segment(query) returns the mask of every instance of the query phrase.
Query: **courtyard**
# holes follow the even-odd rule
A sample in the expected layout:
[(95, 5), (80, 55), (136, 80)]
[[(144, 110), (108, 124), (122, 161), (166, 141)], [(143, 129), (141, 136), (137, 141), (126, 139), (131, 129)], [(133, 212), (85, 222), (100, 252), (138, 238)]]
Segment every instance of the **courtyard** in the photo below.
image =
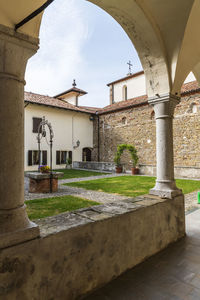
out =
[[(110, 174), (84, 170), (68, 169), (61, 169), (64, 173), (63, 178), (59, 180), (59, 188), (57, 193), (47, 194), (36, 194), (28, 193), (28, 179), (25, 177), (25, 197), (29, 218), (33, 220), (55, 215), (61, 213), (95, 205), (110, 203), (121, 201), (143, 195), (148, 194), (148, 190), (154, 186), (156, 178), (147, 176), (131, 176), (128, 174)], [(197, 200), (197, 191), (200, 190), (200, 181), (196, 180), (176, 179), (177, 185), (182, 190), (185, 195), (185, 211), (187, 212), (199, 207)]]
[[(0, 166), (0, 300), (54, 300), (98, 299), (103, 300), (193, 300), (200, 299), (199, 220), (200, 211), (197, 197), (200, 165), (199, 146), (200, 80), (199, 43), (200, 0), (161, 1), (157, 0), (132, 1), (96, 0), (83, 1), (43, 0), (20, 0), (16, 1), (1, 1), (0, 48), (0, 98), (1, 108), (0, 137)], [(50, 174), (43, 174), (52, 192), (52, 180), (56, 187), (54, 194), (29, 194), (23, 172), (37, 170), (39, 165), (49, 165), (51, 169), (70, 166), (75, 162), (93, 161), (106, 164), (114, 161), (117, 168), (121, 168), (118, 158), (113, 160), (115, 149), (122, 143), (130, 143), (136, 149), (144, 174), (157, 177), (102, 174), (92, 174), (88, 177), (80, 174), (66, 174), (57, 187), (58, 180)], [(103, 86), (110, 81), (107, 91), (110, 101), (104, 104)], [(23, 93), (26, 82), (35, 84), (36, 89)], [(82, 102), (79, 96), (87, 97), (84, 85), (94, 102)], [(129, 168), (137, 169), (137, 162), (128, 158)], [(128, 74), (120, 69), (120, 63), (126, 65), (127, 61), (129, 66)], [(39, 58), (35, 56), (36, 69), (32, 69), (31, 58), (38, 52)], [(34, 77), (25, 77), (29, 67)], [(45, 125), (49, 128), (50, 138), (46, 134)], [(48, 6), (53, 14), (44, 13)], [(116, 26), (109, 32), (111, 22)], [(45, 147), (41, 142), (42, 137), (46, 142)], [(121, 32), (126, 39), (119, 39)], [(101, 88), (94, 87), (101, 81)], [(187, 180), (175, 179), (187, 176)], [(65, 23), (72, 18), (73, 24)], [(56, 61), (53, 69), (48, 67)]]

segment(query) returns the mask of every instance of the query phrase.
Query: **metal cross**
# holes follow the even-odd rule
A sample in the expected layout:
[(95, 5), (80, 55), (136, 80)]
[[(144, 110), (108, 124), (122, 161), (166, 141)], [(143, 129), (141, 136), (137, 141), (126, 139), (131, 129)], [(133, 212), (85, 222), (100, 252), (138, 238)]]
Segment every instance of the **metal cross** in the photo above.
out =
[(127, 64), (129, 65), (129, 71), (128, 75), (131, 75), (132, 73), (131, 67), (133, 66), (130, 60), (129, 61)]

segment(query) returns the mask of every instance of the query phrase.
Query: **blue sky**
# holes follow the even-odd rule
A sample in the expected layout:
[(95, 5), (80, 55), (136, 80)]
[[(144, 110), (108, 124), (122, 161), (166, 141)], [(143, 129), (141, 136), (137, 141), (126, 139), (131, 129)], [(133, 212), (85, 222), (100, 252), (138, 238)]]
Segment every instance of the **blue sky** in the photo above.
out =
[(40, 48), (37, 54), (29, 60), (26, 72), (26, 85), (25, 90), (46, 95), (53, 96), (70, 88), (74, 78), (76, 79), (78, 87), (88, 92), (88, 95), (80, 97), (80, 105), (96, 106), (101, 107), (109, 104), (109, 90), (106, 84), (112, 81), (120, 78), (126, 76), (128, 69), (127, 61), (131, 60), (134, 66), (132, 72), (136, 72), (142, 69), (139, 59), (135, 50), (127, 35), (116, 21), (104, 11), (91, 3), (84, 0), (55, 0), (46, 10), (44, 14), (40, 32)]

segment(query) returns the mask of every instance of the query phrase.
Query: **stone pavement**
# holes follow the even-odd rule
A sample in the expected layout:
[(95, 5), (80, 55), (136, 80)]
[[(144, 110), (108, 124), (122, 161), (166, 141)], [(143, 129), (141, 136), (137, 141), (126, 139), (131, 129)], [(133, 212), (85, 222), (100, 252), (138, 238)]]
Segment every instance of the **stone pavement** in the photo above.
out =
[(200, 300), (200, 219), (200, 208), (194, 212), (189, 214), (186, 216), (187, 236), (181, 240), (177, 242), (158, 254), (150, 258), (143, 263), (125, 273), (104, 287), (93, 294), (85, 298), (85, 300)]
[[(64, 183), (76, 182), (83, 181), (105, 178), (123, 176), (127, 176), (131, 174), (106, 174), (104, 175), (87, 177), (79, 178), (65, 179), (59, 180), (59, 188), (57, 193), (49, 194), (51, 193), (43, 194), (36, 194), (28, 193), (28, 178), (25, 177), (25, 185), (24, 183), (25, 191), (25, 200), (29, 200), (41, 198), (47, 198), (67, 195), (71, 195), (83, 198), (90, 200), (96, 201), (100, 203), (111, 203), (111, 202), (124, 200), (130, 198), (126, 196), (125, 196), (96, 191), (86, 190), (82, 188), (73, 187), (61, 185)], [(185, 195), (185, 209), (186, 211), (190, 211), (196, 208), (199, 208), (200, 206), (197, 202), (197, 191), (193, 192)]]

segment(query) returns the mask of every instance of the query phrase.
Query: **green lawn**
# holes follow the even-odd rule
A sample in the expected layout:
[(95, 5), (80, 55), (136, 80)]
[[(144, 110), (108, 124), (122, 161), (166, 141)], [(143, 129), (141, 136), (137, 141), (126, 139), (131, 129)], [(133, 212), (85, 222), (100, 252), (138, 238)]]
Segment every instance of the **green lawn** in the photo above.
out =
[[(66, 184), (67, 185), (84, 188), (90, 190), (94, 190), (106, 192), (110, 193), (114, 193), (128, 196), (133, 197), (148, 193), (150, 189), (154, 187), (155, 181), (155, 177), (139, 176), (126, 176), (122, 177), (116, 177), (86, 181), (79, 182)], [(200, 181), (177, 179), (176, 182), (178, 187), (182, 189), (184, 194), (186, 194), (196, 190), (200, 189)]]
[(109, 173), (105, 173), (90, 171), (84, 170), (68, 169), (61, 169), (57, 170), (57, 169), (53, 171), (62, 172), (64, 173), (64, 174), (62, 178), (59, 179), (68, 179), (75, 178), (88, 177), (92, 176), (105, 175)]
[(76, 210), (81, 208), (90, 207), (88, 206), (98, 205), (99, 203), (81, 198), (67, 195), (67, 196), (48, 198), (30, 200), (25, 202), (27, 207), (27, 211), (28, 215), (31, 220), (48, 217), (49, 216), (55, 215), (68, 211)]

